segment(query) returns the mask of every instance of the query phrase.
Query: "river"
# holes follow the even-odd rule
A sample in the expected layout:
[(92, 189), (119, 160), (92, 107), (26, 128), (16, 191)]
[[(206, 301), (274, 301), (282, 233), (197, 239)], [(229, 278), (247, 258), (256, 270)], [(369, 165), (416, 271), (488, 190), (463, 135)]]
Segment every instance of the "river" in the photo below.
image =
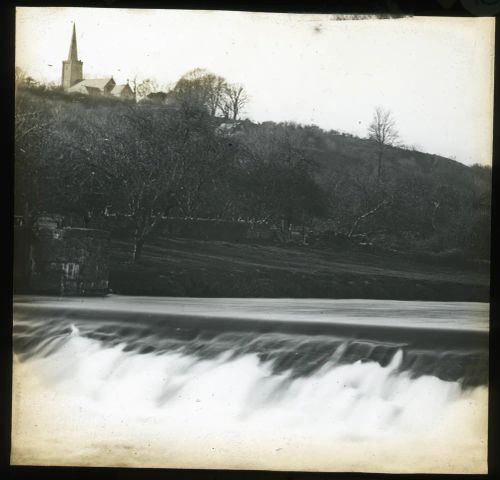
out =
[(104, 298), (66, 298), (19, 296), (14, 298), (14, 361), (12, 459), (13, 464), (125, 466), (333, 471), (361, 471), (407, 473), (486, 473), (488, 373), (488, 304), (477, 303), (364, 300), (284, 299), (224, 299), (123, 297), (114, 295)]

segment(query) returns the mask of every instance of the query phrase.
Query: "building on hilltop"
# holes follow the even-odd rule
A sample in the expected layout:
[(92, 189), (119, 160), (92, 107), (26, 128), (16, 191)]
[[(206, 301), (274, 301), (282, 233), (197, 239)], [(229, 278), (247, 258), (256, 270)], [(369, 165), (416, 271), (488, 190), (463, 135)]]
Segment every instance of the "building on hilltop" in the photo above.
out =
[(116, 84), (112, 77), (108, 78), (96, 79), (90, 79), (82, 80), (72, 86), (67, 90), (70, 92), (75, 92), (92, 95), (109, 95), (113, 89)]
[(83, 62), (78, 59), (77, 51), (76, 32), (76, 28), (74, 23), (70, 47), (67, 60), (63, 61), (62, 72), (62, 85), (63, 89), (67, 91), (71, 87), (82, 80), (83, 80)]
[(124, 99), (135, 99), (135, 94), (128, 83), (119, 85), (114, 81), (113, 77), (94, 79), (83, 79), (83, 62), (78, 59), (76, 32), (76, 28), (74, 23), (68, 57), (68, 59), (63, 61), (62, 70), (62, 78), (61, 85), (66, 92), (73, 93), (79, 93), (89, 95), (98, 95), (113, 96)]

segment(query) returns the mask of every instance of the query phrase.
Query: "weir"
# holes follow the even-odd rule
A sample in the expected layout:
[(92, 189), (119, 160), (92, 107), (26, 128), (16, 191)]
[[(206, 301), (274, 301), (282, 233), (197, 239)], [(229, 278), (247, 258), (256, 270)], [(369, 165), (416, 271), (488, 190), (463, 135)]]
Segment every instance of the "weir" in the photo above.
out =
[[(77, 331), (81, 336), (97, 341), (106, 347), (122, 346), (124, 352), (159, 355), (170, 352), (176, 352), (202, 359), (213, 358), (226, 352), (232, 357), (256, 354), (261, 361), (270, 361), (274, 373), (290, 371), (292, 376), (307, 376), (328, 364), (351, 364), (357, 362), (375, 362), (385, 368), (397, 354), (401, 356), (397, 371), (407, 371), (412, 376), (432, 375), (446, 381), (458, 381), (465, 387), (488, 384), (488, 330), (483, 328), (479, 317), (477, 328), (472, 328), (469, 323), (450, 328), (449, 322), (427, 320), (414, 325), (377, 316), (368, 321), (357, 306), (355, 318), (340, 314), (333, 308), (329, 315), (312, 315), (311, 311), (302, 318), (284, 321), (271, 308), (266, 316), (259, 308), (235, 311), (233, 315), (217, 310), (194, 314), (189, 312), (189, 298), (184, 309), (172, 298), (175, 308), (150, 308), (126, 310), (118, 297), (115, 304), (111, 301), (85, 303), (72, 301), (18, 302), (14, 304), (15, 326), (15, 350), (23, 357), (54, 352)], [(445, 314), (442, 306), (431, 305), (428, 309), (439, 309), (443, 316), (453, 315), (453, 303)], [(466, 306), (455, 307), (457, 318), (465, 315)], [(478, 315), (478, 307), (471, 304), (469, 315)], [(435, 312), (424, 314), (422, 310), (421, 316), (434, 316)], [(404, 309), (405, 301), (397, 307)], [(385, 301), (378, 304), (380, 310)]]
[(317, 459), (322, 470), (339, 457), (345, 470), (366, 457), (379, 460), (399, 458), (397, 467), (419, 460), (423, 472), (440, 466), (445, 456), (456, 471), (463, 471), (475, 463), (485, 464), (488, 380), (488, 305), (467, 303), (338, 300), (129, 298), (113, 296), (103, 298), (16, 297), (14, 305), (14, 356), (15, 406), (20, 418), (14, 443), (14, 460), (21, 461), (30, 450), (46, 464), (56, 464), (63, 444), (72, 464), (96, 463), (96, 444), (104, 448), (98, 464), (116, 464), (117, 456), (110, 460), (109, 451), (128, 461), (130, 449), (121, 457), (118, 445), (126, 445), (150, 465), (179, 467), (197, 458), (200, 465), (210, 467), (214, 454), (238, 446), (231, 454), (265, 459), (265, 465), (272, 465), (285, 450), (287, 464), (306, 455)]

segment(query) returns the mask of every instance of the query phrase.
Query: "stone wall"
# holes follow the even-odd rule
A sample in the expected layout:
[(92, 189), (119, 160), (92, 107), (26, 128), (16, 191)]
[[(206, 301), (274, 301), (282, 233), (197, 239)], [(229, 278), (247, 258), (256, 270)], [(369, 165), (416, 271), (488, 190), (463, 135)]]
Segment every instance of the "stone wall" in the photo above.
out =
[(79, 228), (61, 228), (53, 224), (49, 226), (39, 222), (35, 230), (32, 248), (32, 261), (31, 276), (29, 284), (31, 291), (40, 293), (64, 295), (100, 295), (108, 293), (109, 264), (108, 264), (110, 245), (108, 233), (100, 230)]
[[(290, 243), (303, 244), (307, 242), (311, 233), (310, 228), (300, 225), (279, 226), (264, 222), (236, 221), (213, 219), (172, 217), (162, 219), (157, 229), (150, 237), (162, 236), (170, 238), (184, 238), (206, 240), (245, 242), (264, 241), (262, 242), (276, 241), (282, 243)], [(131, 240), (133, 236), (133, 228), (129, 218), (123, 215), (111, 214), (96, 217), (90, 220), (89, 226), (96, 229), (109, 231), (113, 238)], [(79, 217), (71, 218), (67, 217), (61, 224), (74, 227), (82, 225), (82, 221)]]
[[(207, 240), (230, 241), (268, 241), (278, 238), (277, 227), (262, 222), (230, 221), (214, 219), (171, 217), (162, 220), (158, 229), (153, 236), (160, 235), (171, 238), (187, 238)], [(113, 215), (97, 217), (89, 223), (94, 228), (110, 231), (112, 236), (116, 238), (132, 238), (133, 232), (129, 219), (125, 216), (111, 214)], [(67, 224), (78, 225), (74, 220), (66, 219)]]
[(13, 270), (13, 287), (14, 293), (21, 293), (26, 292), (29, 288), (30, 279), (31, 275), (33, 251), (32, 247), (33, 241), (31, 229), (28, 228), (22, 225), (22, 223), (17, 223), (14, 227)]

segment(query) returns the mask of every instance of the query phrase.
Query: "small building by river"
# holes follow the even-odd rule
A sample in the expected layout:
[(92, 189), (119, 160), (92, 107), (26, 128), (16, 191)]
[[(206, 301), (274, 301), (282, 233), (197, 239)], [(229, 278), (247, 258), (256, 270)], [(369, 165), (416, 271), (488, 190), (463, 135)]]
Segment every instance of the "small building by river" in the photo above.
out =
[(57, 216), (40, 216), (31, 229), (20, 225), (15, 225), (14, 280), (14, 291), (59, 295), (103, 295), (108, 293), (110, 240), (108, 232), (94, 229), (66, 227), (62, 226), (62, 219)]

